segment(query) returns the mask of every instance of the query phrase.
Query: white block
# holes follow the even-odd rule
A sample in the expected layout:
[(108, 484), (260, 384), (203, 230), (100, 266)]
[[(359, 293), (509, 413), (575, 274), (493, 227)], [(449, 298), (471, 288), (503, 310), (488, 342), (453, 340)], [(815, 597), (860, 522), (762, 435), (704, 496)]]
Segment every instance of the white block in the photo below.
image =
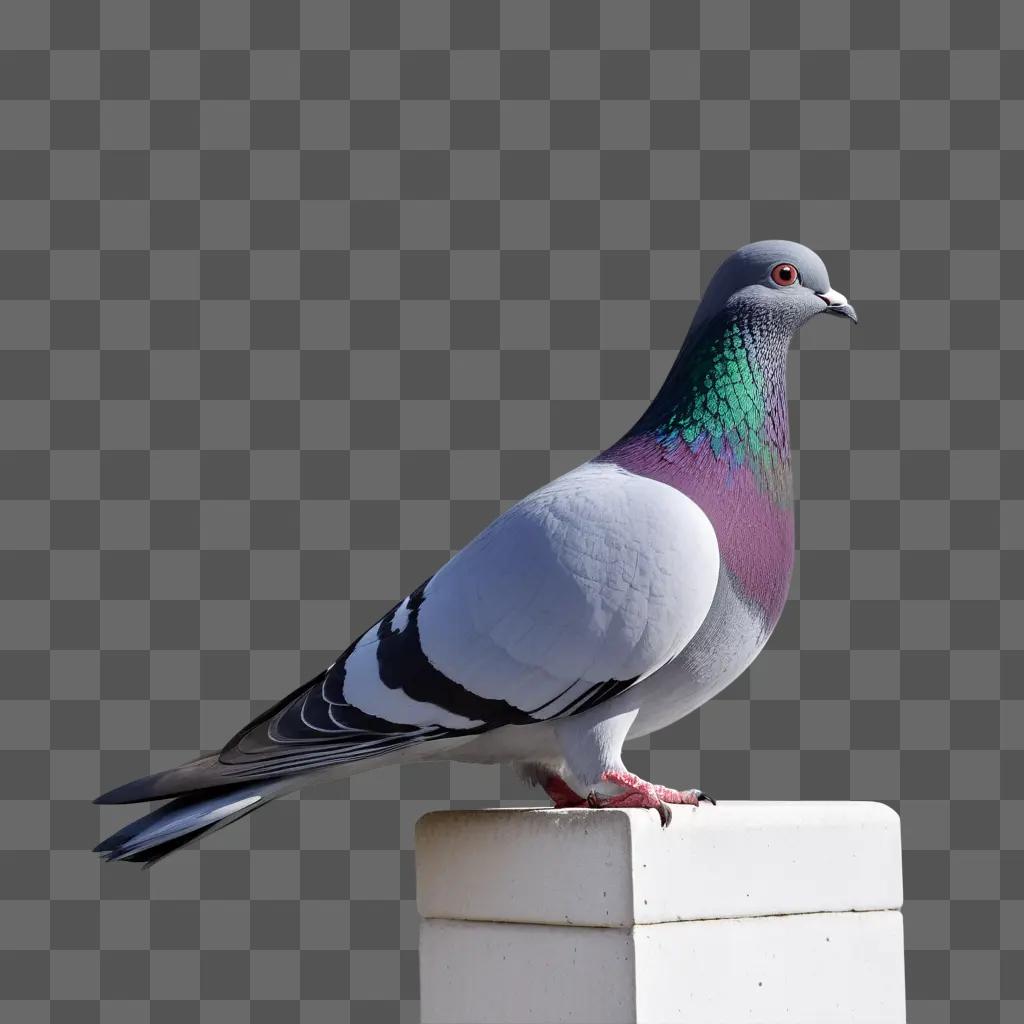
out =
[(669, 828), (661, 828), (656, 812), (648, 810), (574, 810), (500, 809), (466, 812), (435, 812), (420, 818), (416, 828), (418, 906), (422, 917), (429, 918), (624, 928), (637, 924), (816, 912), (894, 910), (903, 904), (899, 817), (883, 804), (863, 802), (736, 802), (676, 808)]
[(586, 1024), (739, 1024), (832, 1024), (858, 1022), (901, 1024), (905, 1021), (903, 972), (902, 915), (894, 910), (681, 922), (625, 928), (602, 928), (437, 920), (423, 920), (420, 930), (422, 1024), (509, 1024), (571, 1022)]

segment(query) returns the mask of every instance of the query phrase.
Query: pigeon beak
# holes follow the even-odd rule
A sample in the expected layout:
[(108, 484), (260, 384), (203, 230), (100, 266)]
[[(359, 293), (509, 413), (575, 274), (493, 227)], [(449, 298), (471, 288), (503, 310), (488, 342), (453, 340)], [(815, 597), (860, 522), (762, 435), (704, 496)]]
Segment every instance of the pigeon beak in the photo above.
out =
[(814, 293), (826, 303), (824, 312), (849, 318), (853, 323), (857, 324), (857, 316), (854, 308), (850, 305), (845, 296), (833, 289), (824, 292)]

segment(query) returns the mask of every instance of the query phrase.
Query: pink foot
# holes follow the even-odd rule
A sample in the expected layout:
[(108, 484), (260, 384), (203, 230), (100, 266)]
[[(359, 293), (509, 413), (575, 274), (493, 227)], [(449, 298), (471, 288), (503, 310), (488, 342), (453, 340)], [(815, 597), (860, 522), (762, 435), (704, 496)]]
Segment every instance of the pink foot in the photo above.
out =
[(602, 774), (601, 780), (612, 782), (623, 787), (626, 792), (605, 798), (593, 792), (588, 796), (588, 804), (593, 807), (636, 807), (657, 809), (663, 826), (667, 826), (671, 819), (671, 804), (686, 804), (697, 806), (702, 800), (715, 804), (714, 800), (698, 789), (693, 789), (681, 791), (650, 783), (629, 772), (612, 770)]
[(556, 809), (583, 807), (587, 805), (587, 801), (573, 790), (563, 779), (556, 775), (549, 775), (542, 784), (545, 791), (553, 802)]

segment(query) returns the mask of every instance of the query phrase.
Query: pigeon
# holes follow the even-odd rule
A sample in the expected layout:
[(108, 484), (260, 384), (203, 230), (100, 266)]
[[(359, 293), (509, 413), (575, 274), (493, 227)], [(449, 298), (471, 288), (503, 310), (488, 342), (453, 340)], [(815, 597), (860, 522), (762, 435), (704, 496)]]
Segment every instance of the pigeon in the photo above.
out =
[(436, 759), (515, 765), (524, 779), (543, 788), (556, 807), (654, 808), (666, 825), (673, 806), (714, 802), (699, 789), (676, 789), (646, 781), (627, 770), (622, 758), (623, 742), (663, 728), (698, 708), (743, 673), (767, 642), (786, 602), (794, 558), (794, 512), (786, 389), (786, 355), (793, 333), (820, 312), (857, 320), (853, 307), (831, 286), (824, 262), (814, 251), (793, 241), (750, 243), (726, 258), (711, 279), (667, 378), (637, 422), (612, 446), (512, 505), (318, 674), (247, 724), (218, 752), (115, 788), (96, 799), (103, 804), (167, 801), (95, 847), (106, 859), (151, 863), (306, 784), (346, 777), (372, 767)]

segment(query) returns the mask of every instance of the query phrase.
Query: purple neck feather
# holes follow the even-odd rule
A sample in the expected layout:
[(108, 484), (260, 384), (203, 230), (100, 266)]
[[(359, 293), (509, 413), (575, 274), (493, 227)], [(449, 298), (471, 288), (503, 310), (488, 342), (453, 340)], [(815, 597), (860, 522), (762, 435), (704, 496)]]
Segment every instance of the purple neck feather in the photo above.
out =
[(746, 311), (729, 311), (692, 327), (662, 388), (635, 426), (617, 443), (596, 458), (610, 462), (677, 488), (701, 506), (715, 528), (723, 562), (742, 594), (762, 610), (768, 630), (774, 626), (785, 603), (794, 559), (794, 523), (785, 376), (789, 331)]

